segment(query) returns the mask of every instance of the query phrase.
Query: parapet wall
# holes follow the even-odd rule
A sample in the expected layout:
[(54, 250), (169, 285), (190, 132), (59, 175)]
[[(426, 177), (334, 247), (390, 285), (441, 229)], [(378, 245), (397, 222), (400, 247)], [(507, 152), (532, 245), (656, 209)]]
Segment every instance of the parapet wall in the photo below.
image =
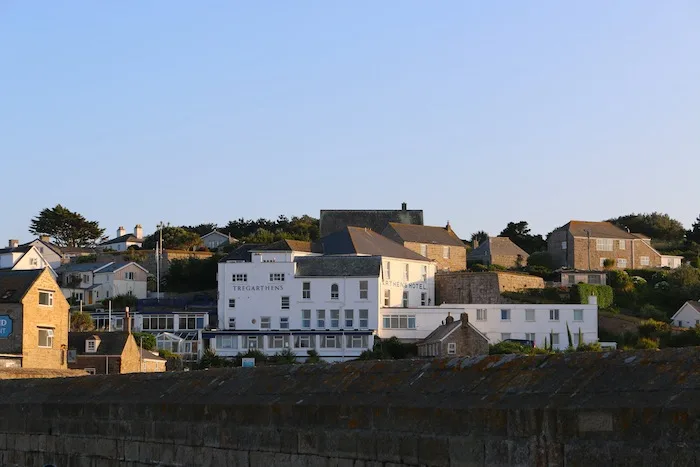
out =
[(180, 373), (138, 374), (43, 380), (0, 381), (0, 465), (173, 466), (177, 465), (218, 466), (395, 466), (399, 465), (462, 466), (625, 466), (696, 465), (700, 451), (699, 410), (700, 371), (697, 366), (700, 350), (689, 348), (658, 351), (565, 354), (539, 357), (501, 356), (435, 361), (401, 361), (227, 369)]
[(508, 303), (500, 294), (504, 292), (513, 292), (531, 288), (544, 288), (544, 282), (542, 278), (521, 273), (520, 272), (441, 272), (435, 275), (436, 304), (467, 304), (474, 303), (483, 304)]

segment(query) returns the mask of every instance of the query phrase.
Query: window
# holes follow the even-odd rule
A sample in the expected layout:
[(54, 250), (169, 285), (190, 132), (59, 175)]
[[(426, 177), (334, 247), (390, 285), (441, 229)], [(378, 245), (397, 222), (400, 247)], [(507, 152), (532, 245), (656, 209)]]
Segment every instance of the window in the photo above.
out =
[(96, 375), (96, 369), (94, 368), (84, 368), (85, 372), (90, 375)]
[(359, 310), (359, 325), (360, 329), (367, 329), (368, 327), (368, 310)]
[(46, 306), (53, 306), (53, 292), (45, 291), (39, 291), (39, 305)]
[(269, 276), (269, 281), (272, 282), (283, 282), (285, 279), (285, 274), (283, 273), (270, 273)]
[(50, 328), (38, 328), (38, 347), (49, 348), (53, 347), (54, 330)]
[(196, 315), (179, 315), (179, 330), (193, 330), (197, 329), (197, 319)]
[(422, 274), (422, 279), (424, 282), (428, 280), (427, 279), (428, 269), (426, 265), (423, 265), (422, 267), (422, 271), (421, 276)]
[(427, 304), (427, 300), (428, 300), (427, 296), (427, 292), (422, 292), (421, 295), (421, 306), (426, 306)]
[(525, 312), (525, 317), (527, 322), (534, 322), (535, 320), (535, 310), (533, 309), (526, 309)]
[(536, 341), (536, 334), (534, 333), (526, 333), (525, 335), (525, 339), (533, 342), (534, 344)]
[(353, 328), (354, 320), (354, 311), (351, 309), (346, 309), (345, 312), (345, 328)]
[(361, 300), (365, 300), (368, 299), (368, 281), (362, 279), (359, 283), (359, 295)]
[(247, 346), (245, 346), (249, 349), (254, 349), (263, 348), (263, 336), (248, 336), (247, 339)]
[(477, 321), (483, 321), (487, 320), (487, 309), (477, 309)]
[(236, 299), (229, 299), (228, 304), (229, 308), (235, 308), (236, 304)]
[(553, 333), (552, 335), (551, 333), (551, 338), (552, 342), (550, 343), (553, 345), (559, 345), (559, 334), (557, 333)]
[(450, 247), (448, 246), (444, 246), (443, 249), (443, 258), (445, 259), (449, 259), (450, 257)]
[(501, 333), (501, 340), (503, 341), (511, 339), (511, 334), (509, 333)]
[(273, 349), (280, 349), (289, 347), (289, 336), (283, 335), (276, 335), (274, 336), (269, 336), (268, 341), (268, 346)]
[(447, 348), (447, 354), (450, 355), (455, 355), (456, 353), (456, 343), (448, 343)]
[(346, 348), (364, 348), (368, 347), (368, 336), (348, 335), (350, 336), (346, 336)]
[(339, 286), (336, 284), (332, 284), (331, 287), (331, 299), (334, 300), (338, 300), (339, 298)]
[(581, 343), (579, 341), (579, 337), (578, 333), (577, 333), (573, 335), (573, 343), (574, 347), (578, 347)]
[(640, 259), (640, 264), (643, 266), (649, 266), (650, 264), (650, 258), (647, 256), (641, 256)]
[(341, 336), (331, 335), (327, 336), (321, 336), (321, 348), (341, 348)]
[(135, 273), (133, 272), (125, 272), (125, 280), (134, 280), (135, 278)]
[(405, 266), (404, 275), (404, 279), (407, 283), (410, 279), (410, 268), (409, 264), (407, 264)]
[(86, 341), (86, 352), (88, 353), (92, 353), (96, 352), (97, 348), (97, 341), (93, 339), (91, 339)]
[(311, 310), (302, 310), (302, 328), (306, 328), (307, 329), (311, 327)]
[(309, 282), (303, 282), (302, 285), (302, 299), (310, 299), (311, 297), (311, 283)]
[(232, 281), (235, 282), (247, 282), (247, 274), (233, 274), (232, 277)]
[(339, 310), (330, 310), (330, 327), (336, 329), (340, 327), (339, 322)]
[(621, 250), (625, 250), (626, 248), (626, 244), (625, 240), (619, 240), (618, 243), (618, 248)]
[(82, 281), (88, 283), (90, 282), (90, 275), (86, 274), (85, 273), (82, 277)]
[(574, 321), (583, 321), (583, 310), (581, 309), (575, 309), (573, 313), (574, 315)]
[(290, 307), (290, 297), (288, 296), (284, 296), (282, 297), (281, 298), (281, 309), (289, 309)]
[(383, 315), (383, 329), (415, 329), (416, 326), (415, 315)]
[(235, 317), (231, 317), (230, 319), (229, 317), (228, 325), (229, 329), (236, 329), (236, 319)]
[(613, 239), (596, 239), (596, 250), (599, 251), (613, 251), (614, 242)]
[(38, 258), (30, 258), (30, 265), (33, 266), (38, 266)]
[(260, 320), (260, 328), (263, 329), (270, 329), (271, 327), (271, 318), (269, 317), (261, 317)]
[(390, 289), (386, 289), (384, 293), (384, 305), (385, 307), (389, 307), (390, 305), (390, 293), (391, 293)]
[(566, 250), (567, 248), (567, 243), (566, 241), (562, 241), (561, 244), (561, 248), (562, 250)]
[(280, 317), (280, 323), (279, 328), (282, 329), (289, 329), (289, 317)]
[(624, 258), (618, 258), (617, 261), (617, 267), (620, 268), (626, 268), (627, 266), (627, 260)]
[(325, 310), (317, 310), (317, 327), (322, 329), (326, 327), (325, 322), (326, 324), (325, 317)]
[(216, 349), (238, 349), (238, 336), (216, 336)]
[(589, 276), (588, 274), (588, 284), (592, 284), (599, 285), (601, 284), (601, 279), (599, 275), (594, 274), (590, 274)]
[(294, 339), (294, 347), (297, 348), (314, 348), (313, 344), (315, 339), (312, 339), (312, 336), (295, 336)]
[(67, 353), (67, 362), (70, 363), (75, 363), (77, 360), (77, 350), (68, 350)]
[(576, 276), (574, 275), (568, 275), (568, 284), (575, 284), (576, 282)]
[(174, 315), (144, 315), (142, 318), (142, 326), (143, 330), (174, 330)]
[(427, 257), (427, 245), (425, 244), (421, 244), (420, 247), (420, 254), (425, 257)]
[(501, 309), (501, 320), (504, 321), (510, 321), (511, 317), (511, 310), (509, 309)]
[(404, 291), (403, 294), (402, 301), (402, 305), (405, 309), (406, 308), (409, 306), (409, 295), (408, 291)]
[(559, 321), (559, 309), (550, 309), (550, 321)]
[(604, 267), (606, 265), (604, 264), (607, 259), (608, 258), (605, 258), (601, 257), (600, 260), (600, 267)]
[(390, 262), (387, 262), (386, 265), (386, 279), (389, 280), (391, 279), (391, 275)]

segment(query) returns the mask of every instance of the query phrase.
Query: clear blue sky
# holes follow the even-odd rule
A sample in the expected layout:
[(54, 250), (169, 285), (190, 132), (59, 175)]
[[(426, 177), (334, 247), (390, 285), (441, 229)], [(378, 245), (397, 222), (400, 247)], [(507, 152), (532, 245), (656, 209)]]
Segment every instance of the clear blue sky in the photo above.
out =
[(697, 0), (589, 2), (351, 1), (240, 2), (236, 1), (127, 1), (121, 2), (0, 0), (0, 193), (4, 202), (0, 224), (0, 246), (10, 238), (29, 239), (28, 221), (42, 209), (60, 203), (100, 223), (112, 237), (117, 226), (141, 223), (149, 233), (160, 219), (177, 225), (307, 213), (316, 216), (321, 208), (398, 209), (402, 201), (425, 212), (426, 224), (443, 224), (449, 219), (462, 238), (481, 228), (496, 235), (508, 221), (528, 220), (534, 232), (544, 234), (571, 219), (598, 220), (631, 212), (665, 211), (688, 226), (700, 212), (700, 4)]

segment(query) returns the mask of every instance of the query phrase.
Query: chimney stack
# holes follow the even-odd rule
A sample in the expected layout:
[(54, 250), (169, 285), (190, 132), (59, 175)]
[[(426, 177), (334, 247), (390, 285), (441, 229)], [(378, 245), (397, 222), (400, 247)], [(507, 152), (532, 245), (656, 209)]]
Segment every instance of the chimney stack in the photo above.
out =
[(141, 225), (142, 224), (137, 224), (134, 229), (134, 236), (139, 239), (143, 239), (143, 229)]
[(448, 315), (446, 319), (445, 320), (445, 324), (448, 325), (452, 324), (454, 322), (454, 318), (452, 317), (450, 312), (448, 312)]
[(404, 202), (402, 204), (402, 211), (406, 211), (407, 209), (407, 204), (408, 203)]
[(131, 334), (131, 328), (132, 330), (131, 321), (131, 317), (129, 307), (125, 307), (125, 324), (127, 329), (126, 330), (128, 334)]
[(117, 237), (120, 237), (126, 234), (126, 232), (123, 226), (120, 226), (117, 230)]
[(469, 326), (469, 322), (468, 313), (464, 312), (460, 314), (460, 319), (462, 328), (466, 328)]
[(15, 239), (10, 239), (9, 242), (9, 248), (17, 248), (19, 245), (19, 240)]
[(474, 250), (475, 249), (479, 247), (479, 241), (476, 239), (475, 238), (472, 242), (472, 246)]
[(40, 241), (47, 243), (50, 242), (50, 236), (48, 235), (42, 235), (39, 237)]

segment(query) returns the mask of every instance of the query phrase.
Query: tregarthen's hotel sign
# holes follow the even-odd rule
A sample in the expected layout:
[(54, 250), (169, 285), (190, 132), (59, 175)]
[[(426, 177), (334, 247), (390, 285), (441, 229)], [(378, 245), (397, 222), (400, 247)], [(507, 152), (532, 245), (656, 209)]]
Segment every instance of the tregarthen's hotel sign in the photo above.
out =
[(414, 289), (427, 290), (425, 283), (421, 282), (406, 282), (396, 281), (384, 280), (383, 285), (387, 287), (400, 287), (406, 289)]
[(241, 292), (244, 291), (256, 292), (279, 291), (284, 291), (284, 285), (234, 285), (232, 290)]

